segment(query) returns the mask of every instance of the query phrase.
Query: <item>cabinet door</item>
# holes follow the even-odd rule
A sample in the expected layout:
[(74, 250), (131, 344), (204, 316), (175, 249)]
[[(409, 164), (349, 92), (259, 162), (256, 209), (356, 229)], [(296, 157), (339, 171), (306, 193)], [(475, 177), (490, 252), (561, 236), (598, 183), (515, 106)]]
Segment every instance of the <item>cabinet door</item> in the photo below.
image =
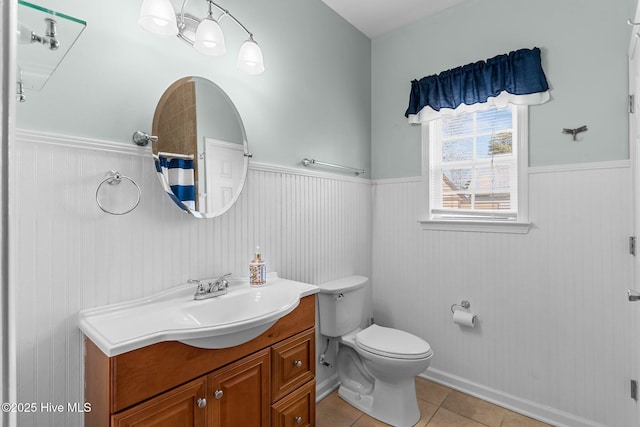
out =
[(315, 379), (306, 384), (274, 404), (272, 408), (272, 427), (315, 427), (315, 411)]
[(202, 377), (175, 389), (166, 392), (148, 401), (135, 406), (111, 417), (111, 427), (205, 427), (207, 415), (206, 410), (206, 377)]
[(312, 328), (273, 346), (272, 347), (272, 401), (275, 402), (293, 390), (315, 377), (315, 329)]
[(265, 349), (214, 372), (208, 376), (208, 404), (209, 423), (211, 427), (269, 427), (270, 416), (270, 349)]

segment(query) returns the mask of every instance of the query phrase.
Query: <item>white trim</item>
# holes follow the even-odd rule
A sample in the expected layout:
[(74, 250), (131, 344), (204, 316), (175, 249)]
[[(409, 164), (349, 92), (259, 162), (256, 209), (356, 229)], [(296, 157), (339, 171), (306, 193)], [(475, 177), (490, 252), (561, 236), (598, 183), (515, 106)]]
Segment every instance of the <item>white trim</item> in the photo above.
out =
[(424, 230), (449, 231), (489, 232), (497, 233), (527, 234), (531, 226), (530, 222), (496, 221), (455, 220), (418, 220)]
[(20, 129), (16, 129), (16, 139), (18, 143), (25, 142), (41, 143), (64, 146), (71, 148), (95, 150), (124, 154), (143, 156), (152, 156), (152, 152), (150, 147), (142, 147), (138, 146), (133, 143), (129, 144), (104, 140), (89, 138), (78, 137), (35, 131)]
[(567, 412), (561, 411), (545, 405), (488, 387), (469, 381), (463, 378), (430, 367), (427, 371), (419, 376), (486, 401), (521, 414), (558, 427), (572, 426), (573, 427), (607, 427), (605, 426), (577, 416)]
[[(439, 158), (439, 154), (433, 152), (434, 148), (433, 142), (439, 145), (436, 139), (440, 137), (439, 132), (430, 132), (431, 122), (422, 123), (422, 187), (421, 192), (422, 214), (426, 217), (419, 221), (424, 230), (436, 230), (510, 233), (527, 234), (531, 225), (528, 219), (528, 105), (512, 105), (512, 112), (513, 121), (512, 126), (515, 142), (513, 153), (515, 157), (516, 173), (512, 178), (512, 186), (515, 180), (516, 190), (510, 194), (517, 204), (517, 221), (505, 221), (484, 219), (478, 220), (463, 218), (441, 219), (433, 216), (431, 188), (432, 168), (430, 156), (434, 155)], [(436, 194), (436, 199), (440, 196)], [(440, 184), (435, 186), (439, 188)]]
[(361, 178), (341, 175), (333, 173), (321, 172), (308, 170), (304, 168), (300, 168), (250, 161), (250, 169), (252, 170), (276, 173), (284, 173), (294, 175), (314, 177), (337, 180), (340, 181), (352, 182), (370, 184), (371, 180), (367, 178)]
[[(593, 162), (570, 164), (539, 166), (534, 166), (528, 167), (528, 174), (538, 174), (564, 172), (595, 170), (605, 169), (626, 168), (631, 167), (631, 161), (627, 159), (628, 160), (616, 160), (597, 162)], [(383, 185), (421, 182), (422, 178), (421, 176), (413, 176), (411, 177), (377, 179), (373, 179), (372, 183), (376, 185)]]
[[(139, 147), (132, 143), (128, 144), (120, 142), (55, 134), (46, 132), (18, 129), (16, 132), (16, 139), (18, 143), (23, 143), (27, 142), (57, 145), (78, 149), (85, 149), (102, 151), (146, 157), (147, 156), (152, 157), (152, 152), (150, 147)], [(249, 170), (277, 173), (283, 173), (301, 176), (306, 176), (337, 180), (342, 181), (370, 184), (371, 180), (367, 178), (344, 176), (339, 174), (315, 171), (309, 170), (301, 166), (300, 168), (249, 161)]]
[(420, 176), (415, 176), (413, 177), (390, 178), (382, 179), (373, 179), (371, 184), (378, 185), (401, 184), (406, 183), (420, 183), (422, 179)]
[(556, 165), (538, 166), (528, 167), (528, 173), (532, 174), (566, 172), (591, 170), (602, 169), (625, 168), (631, 167), (631, 161), (627, 158), (622, 160), (616, 160), (597, 162), (592, 162), (572, 164), (564, 164)]
[(326, 397), (339, 387), (340, 383), (339, 378), (337, 372), (330, 377), (321, 383), (316, 385), (316, 403), (320, 401)]
[[(17, 402), (18, 387), (17, 380), (17, 342), (16, 315), (17, 305), (15, 271), (12, 240), (15, 236), (13, 229), (14, 213), (12, 206), (14, 196), (10, 191), (12, 187), (12, 171), (16, 164), (12, 161), (14, 156), (16, 133), (16, 75), (17, 53), (16, 36), (18, 3), (13, 1), (0, 0), (0, 56), (2, 64), (0, 72), (0, 94), (3, 98), (0, 102), (0, 130), (2, 145), (0, 152), (0, 188), (2, 192), (0, 203), (0, 233), (1, 237), (0, 252), (0, 313), (2, 313), (0, 321), (0, 334), (2, 338), (0, 345), (0, 378), (1, 382), (0, 395), (3, 402)], [(0, 415), (0, 425), (17, 426), (17, 412), (4, 411)]]
[[(528, 223), (529, 219), (529, 186), (528, 171), (529, 159), (528, 155), (529, 149), (529, 111), (528, 106), (522, 107), (516, 107), (515, 118), (516, 116), (516, 122), (514, 131), (517, 135), (517, 178), (517, 221), (521, 223)], [(528, 232), (528, 228), (525, 232)]]

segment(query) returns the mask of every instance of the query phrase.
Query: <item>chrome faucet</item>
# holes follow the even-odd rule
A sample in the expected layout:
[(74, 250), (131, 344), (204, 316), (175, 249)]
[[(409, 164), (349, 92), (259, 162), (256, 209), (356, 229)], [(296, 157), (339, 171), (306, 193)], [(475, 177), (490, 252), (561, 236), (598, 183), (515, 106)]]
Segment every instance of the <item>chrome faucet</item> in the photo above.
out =
[(215, 297), (226, 294), (228, 290), (228, 281), (225, 279), (232, 274), (230, 272), (219, 277), (212, 282), (207, 282), (206, 285), (200, 280), (189, 280), (188, 283), (197, 284), (197, 288), (194, 296), (194, 300), (201, 300), (210, 298)]

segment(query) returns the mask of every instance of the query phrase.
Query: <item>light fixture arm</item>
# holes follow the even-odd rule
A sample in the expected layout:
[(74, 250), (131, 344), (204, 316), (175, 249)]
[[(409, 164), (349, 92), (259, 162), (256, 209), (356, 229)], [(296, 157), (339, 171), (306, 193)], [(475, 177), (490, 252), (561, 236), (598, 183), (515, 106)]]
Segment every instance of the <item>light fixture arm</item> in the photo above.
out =
[[(253, 33), (237, 18), (226, 9), (212, 0), (206, 0), (208, 12), (205, 18), (199, 18), (187, 12), (189, 0), (183, 0), (179, 14), (172, 5), (172, 0), (144, 0), (141, 9), (139, 23), (145, 30), (157, 35), (176, 36), (202, 54), (210, 56), (220, 56), (226, 54), (226, 48), (222, 29), (219, 24), (227, 15), (248, 37), (242, 44), (238, 52), (236, 67), (240, 72), (250, 75), (257, 75), (265, 71), (263, 55), (260, 47), (254, 39)], [(214, 18), (214, 6), (220, 12), (218, 19)]]
[[(253, 39), (253, 34), (232, 14), (226, 9), (211, 0), (205, 0), (209, 5), (209, 12), (211, 15), (211, 6), (214, 6), (223, 13), (217, 18), (218, 23), (225, 15), (229, 17), (243, 30), (248, 34), (251, 39)], [(182, 26), (184, 22), (185, 10), (186, 6), (189, 2), (189, 0), (184, 0), (182, 4), (180, 15), (180, 23)]]

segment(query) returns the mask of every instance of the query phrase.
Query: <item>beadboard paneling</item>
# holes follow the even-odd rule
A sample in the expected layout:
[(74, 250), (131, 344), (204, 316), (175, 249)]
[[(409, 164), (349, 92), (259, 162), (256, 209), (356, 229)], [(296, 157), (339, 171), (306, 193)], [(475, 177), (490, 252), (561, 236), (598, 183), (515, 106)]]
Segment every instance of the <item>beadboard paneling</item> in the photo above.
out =
[[(29, 132), (19, 132), (13, 156), (11, 192), (11, 248), (15, 295), (17, 342), (17, 394), (19, 402), (49, 402), (66, 405), (70, 402), (83, 402), (82, 335), (77, 325), (76, 314), (82, 309), (146, 296), (193, 278), (211, 277), (226, 272), (246, 276), (255, 246), (259, 245), (268, 264), (268, 271), (276, 271), (282, 277), (314, 284), (351, 274), (371, 275), (371, 193), (369, 180), (342, 179), (339, 175), (311, 176), (300, 173), (278, 172), (278, 168), (251, 168), (245, 189), (235, 206), (221, 217), (209, 220), (196, 219), (181, 212), (163, 193), (149, 155), (142, 151), (99, 141), (83, 142), (77, 139)], [(95, 198), (96, 188), (107, 172), (114, 169), (130, 177), (140, 185), (142, 196), (139, 206), (129, 214), (117, 217), (100, 211)], [(35, 414), (18, 414), (19, 427), (82, 426), (82, 415), (65, 412), (56, 414), (39, 411)], [(318, 369), (319, 383), (334, 373)], [(125, 209), (131, 201), (125, 199), (117, 208)]]
[[(530, 216), (534, 225), (528, 235), (520, 235), (422, 230), (419, 225), (420, 183), (409, 179), (389, 180), (372, 185), (366, 180), (255, 165), (250, 170), (246, 188), (236, 205), (219, 219), (199, 220), (183, 214), (163, 195), (148, 155), (134, 148), (95, 141), (85, 144), (75, 139), (20, 131), (11, 162), (11, 265), (15, 279), (18, 397), (19, 402), (82, 402), (82, 337), (75, 316), (82, 309), (149, 295), (194, 277), (208, 277), (224, 272), (244, 275), (255, 245), (261, 245), (270, 270), (290, 279), (319, 283), (351, 273), (373, 276), (374, 314), (376, 322), (408, 330), (428, 340), (435, 352), (431, 366), (437, 379), (555, 423), (575, 426), (632, 425), (637, 405), (628, 396), (629, 379), (637, 377), (633, 361), (637, 354), (628, 325), (634, 318), (625, 293), (631, 282), (631, 260), (625, 249), (631, 230), (631, 175), (629, 167), (536, 171), (530, 175)], [(109, 216), (96, 207), (95, 190), (107, 171), (115, 169), (135, 179), (143, 191), (139, 207), (125, 216)], [(19, 426), (82, 426), (81, 414), (19, 414)], [(463, 329), (451, 322), (450, 305), (468, 299), (480, 319), (475, 329)], [(318, 383), (334, 381), (334, 370), (318, 368)]]
[[(429, 342), (434, 352), (431, 367), (437, 379), (551, 421), (556, 425), (605, 426), (635, 425), (636, 404), (627, 394), (637, 351), (631, 344), (638, 341), (631, 335), (634, 307), (626, 301), (626, 292), (631, 282), (631, 257), (628, 253), (628, 236), (632, 234), (631, 169), (617, 167), (564, 171), (538, 171), (530, 176), (530, 216), (533, 226), (528, 234), (437, 231), (422, 230), (417, 221), (420, 216), (420, 181), (381, 182), (374, 185), (373, 294), (375, 321), (415, 333)], [(450, 306), (465, 299), (471, 301), (471, 308), (478, 316), (478, 324), (472, 329), (453, 324)]]

